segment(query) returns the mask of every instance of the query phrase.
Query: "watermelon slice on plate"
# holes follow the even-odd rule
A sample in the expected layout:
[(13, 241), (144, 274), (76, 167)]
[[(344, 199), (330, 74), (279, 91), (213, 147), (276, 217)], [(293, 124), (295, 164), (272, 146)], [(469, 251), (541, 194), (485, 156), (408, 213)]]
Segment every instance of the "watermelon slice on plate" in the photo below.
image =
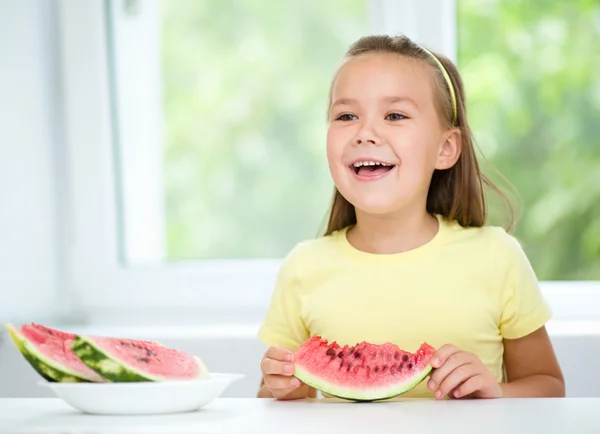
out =
[(83, 363), (71, 349), (71, 345), (75, 339), (75, 335), (38, 324), (26, 324), (19, 328), (10, 323), (5, 325), (16, 347), (33, 368), (46, 380), (52, 382), (104, 382), (104, 378)]
[(432, 370), (430, 361), (436, 349), (424, 342), (415, 353), (405, 351), (390, 343), (379, 345), (363, 342), (351, 347), (338, 345), (335, 341), (331, 343), (318, 336), (314, 336), (305, 342), (297, 349), (294, 376), (303, 382), (330, 395), (356, 401), (373, 401), (391, 398), (406, 392), (417, 386)]
[(78, 335), (72, 345), (73, 351), (86, 365), (111, 382), (154, 382), (202, 379), (208, 377), (208, 371), (201, 359), (181, 351), (166, 347), (153, 341), (144, 341), (106, 337), (86, 336)]

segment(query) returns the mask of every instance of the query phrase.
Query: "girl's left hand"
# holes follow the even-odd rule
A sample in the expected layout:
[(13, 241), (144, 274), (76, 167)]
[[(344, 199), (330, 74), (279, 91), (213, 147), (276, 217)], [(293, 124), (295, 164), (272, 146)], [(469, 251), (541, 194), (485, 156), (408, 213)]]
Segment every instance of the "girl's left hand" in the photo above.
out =
[(476, 355), (461, 350), (451, 345), (444, 345), (436, 351), (431, 360), (431, 364), (434, 370), (426, 387), (435, 392), (435, 397), (441, 399), (447, 395), (452, 398), (462, 398), (466, 397), (481, 398), (501, 398), (503, 393), (500, 385), (489, 370)]

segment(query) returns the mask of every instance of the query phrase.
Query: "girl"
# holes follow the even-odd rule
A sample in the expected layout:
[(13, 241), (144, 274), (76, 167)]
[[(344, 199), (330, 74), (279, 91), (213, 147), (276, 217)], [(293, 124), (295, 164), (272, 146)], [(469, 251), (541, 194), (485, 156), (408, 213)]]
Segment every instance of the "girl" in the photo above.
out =
[(263, 380), (258, 396), (293, 399), (316, 396), (316, 392), (293, 377), (294, 350), (313, 334), (348, 346), (363, 341), (380, 344), (388, 341), (413, 352), (425, 341), (436, 348), (431, 377), (403, 396), (446, 398), (489, 398), (539, 396), (565, 396), (564, 380), (544, 326), (552, 314), (540, 292), (534, 272), (518, 242), (502, 228), (487, 226), (483, 186), (489, 182), (480, 172), (467, 119), (463, 86), (457, 68), (446, 58), (422, 48), (406, 37), (368, 36), (352, 45), (333, 79), (330, 93), (327, 155), (330, 171), (336, 187), (325, 236), (298, 244), (282, 263), (268, 312), (258, 337), (270, 347), (261, 361)]

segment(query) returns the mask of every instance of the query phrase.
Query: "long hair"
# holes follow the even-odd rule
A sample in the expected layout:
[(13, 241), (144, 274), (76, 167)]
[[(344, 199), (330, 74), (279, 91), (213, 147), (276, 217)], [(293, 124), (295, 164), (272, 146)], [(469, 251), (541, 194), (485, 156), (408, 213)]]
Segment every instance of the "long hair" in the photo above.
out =
[[(463, 82), (456, 66), (446, 57), (440, 54), (429, 52), (405, 36), (374, 35), (363, 37), (351, 45), (344, 58), (346, 60), (368, 53), (374, 52), (395, 54), (425, 62), (434, 72), (434, 85), (438, 107), (448, 127), (458, 127), (461, 132), (461, 153), (455, 165), (448, 169), (434, 171), (430, 184), (426, 204), (427, 211), (431, 214), (439, 214), (450, 220), (454, 220), (464, 227), (480, 227), (486, 224), (488, 215), (484, 188), (494, 191), (505, 204), (509, 219), (506, 229), (511, 230), (515, 223), (515, 210), (507, 195), (486, 176), (482, 173), (476, 156), (473, 136), (467, 120)], [(354, 206), (345, 199), (335, 187), (325, 235), (329, 235), (348, 226), (356, 224), (356, 215)], [(450, 89), (441, 69), (432, 54), (442, 63), (449, 76), (452, 83), (456, 101), (456, 118), (454, 115)], [(328, 104), (331, 105), (331, 89)]]

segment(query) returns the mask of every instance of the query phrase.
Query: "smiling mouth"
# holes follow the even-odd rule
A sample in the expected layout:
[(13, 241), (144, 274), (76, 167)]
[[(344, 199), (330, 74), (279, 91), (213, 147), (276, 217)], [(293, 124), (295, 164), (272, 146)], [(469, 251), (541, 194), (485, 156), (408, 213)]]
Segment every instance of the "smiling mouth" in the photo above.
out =
[(394, 164), (381, 162), (371, 161), (366, 161), (362, 162), (356, 162), (350, 165), (349, 168), (354, 171), (355, 174), (361, 177), (376, 177), (384, 174), (392, 170), (395, 166)]

